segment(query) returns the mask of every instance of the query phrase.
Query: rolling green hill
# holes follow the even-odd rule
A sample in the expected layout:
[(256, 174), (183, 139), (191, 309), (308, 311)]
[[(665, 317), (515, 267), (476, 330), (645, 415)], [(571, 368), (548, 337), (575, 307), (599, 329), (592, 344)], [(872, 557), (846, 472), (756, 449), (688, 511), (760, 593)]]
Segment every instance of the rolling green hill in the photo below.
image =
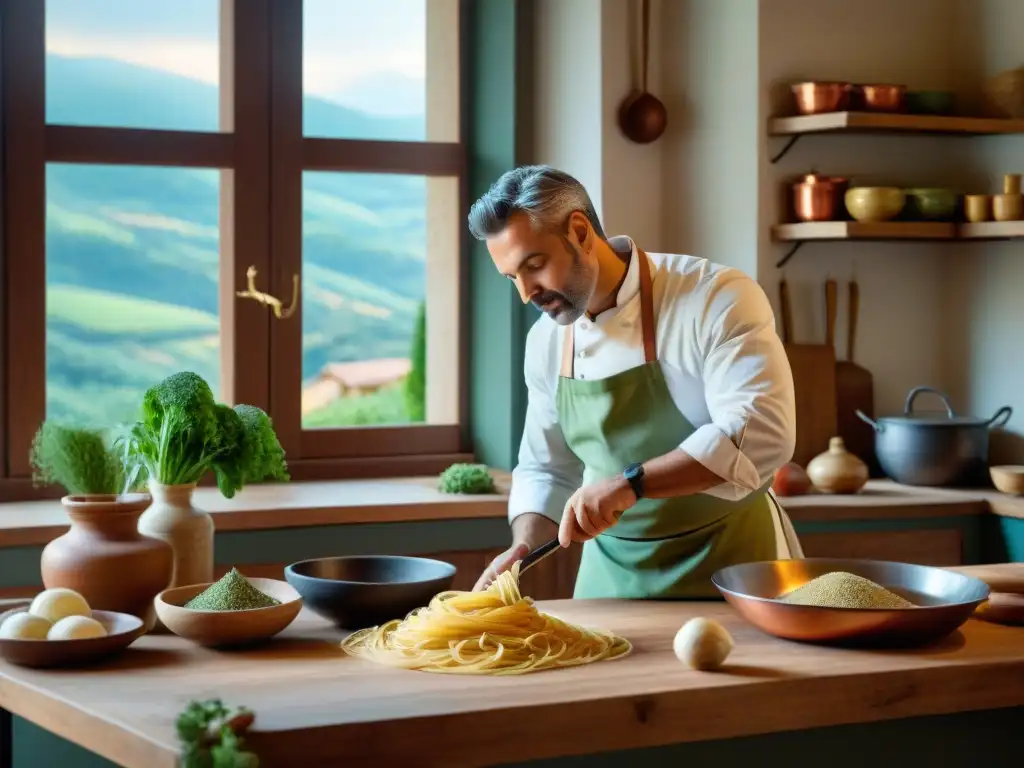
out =
[[(143, 390), (167, 374), (188, 367), (218, 387), (219, 172), (211, 170), (55, 164), (47, 169), (47, 416), (105, 424), (131, 418)], [(327, 363), (408, 355), (417, 307), (424, 297), (425, 221), (425, 182), (420, 178), (308, 173), (303, 180), (303, 378), (308, 381)], [(108, 60), (72, 60), (50, 55), (47, 60), (47, 118), (55, 123), (215, 131), (219, 98), (216, 88), (166, 73)], [(358, 138), (421, 139), (423, 119), (374, 117), (317, 99), (305, 99), (306, 134)], [(333, 409), (335, 413), (358, 413), (356, 421), (374, 421), (363, 403)], [(380, 418), (393, 422), (397, 399), (389, 396)], [(310, 424), (332, 423), (327, 415), (310, 415)]]

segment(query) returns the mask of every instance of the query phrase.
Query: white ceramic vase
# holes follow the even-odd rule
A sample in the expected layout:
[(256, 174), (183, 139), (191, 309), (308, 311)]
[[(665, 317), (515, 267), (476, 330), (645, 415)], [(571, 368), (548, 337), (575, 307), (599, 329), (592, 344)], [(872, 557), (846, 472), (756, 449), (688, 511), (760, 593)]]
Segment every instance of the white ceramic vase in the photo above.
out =
[(168, 486), (149, 481), (149, 491), (152, 497), (152, 503), (140, 517), (138, 528), (143, 535), (161, 539), (170, 544), (173, 550), (173, 566), (170, 587), (212, 582), (214, 571), (214, 525), (210, 514), (194, 507), (193, 500), (194, 484)]

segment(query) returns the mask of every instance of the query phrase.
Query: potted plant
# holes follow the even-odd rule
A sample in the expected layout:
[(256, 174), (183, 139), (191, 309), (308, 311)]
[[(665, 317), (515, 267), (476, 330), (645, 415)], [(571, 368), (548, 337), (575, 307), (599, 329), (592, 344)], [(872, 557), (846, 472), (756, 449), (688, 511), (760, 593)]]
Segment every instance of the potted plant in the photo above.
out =
[(140, 417), (118, 441), (129, 480), (146, 482), (154, 501), (139, 519), (139, 531), (169, 542), (174, 552), (171, 587), (213, 582), (213, 522), (209, 514), (193, 506), (193, 491), (202, 478), (212, 471), (222, 494), (229, 499), (248, 483), (290, 480), (284, 454), (267, 413), (254, 406), (241, 404), (233, 407), (217, 402), (207, 382), (195, 372), (184, 371), (171, 375), (145, 392)]
[(40, 560), (44, 588), (66, 587), (81, 593), (93, 608), (131, 614), (143, 619), (148, 630), (154, 625), (153, 598), (170, 584), (172, 565), (172, 549), (166, 542), (141, 534), (138, 529), (138, 520), (151, 501), (149, 494), (139, 492), (127, 478), (118, 456), (102, 431), (48, 420), (41, 425), (34, 438), (31, 453), (34, 481), (38, 484), (56, 484), (66, 491), (61, 501), (70, 520), (69, 531), (51, 541), (44, 549)]

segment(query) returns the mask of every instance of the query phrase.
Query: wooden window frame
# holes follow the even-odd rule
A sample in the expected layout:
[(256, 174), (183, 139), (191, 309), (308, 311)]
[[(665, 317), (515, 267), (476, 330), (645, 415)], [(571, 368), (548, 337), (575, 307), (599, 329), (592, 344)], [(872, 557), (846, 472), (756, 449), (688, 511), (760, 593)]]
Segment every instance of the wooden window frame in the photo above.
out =
[[(457, 424), (302, 430), (300, 408), (301, 326), (273, 320), (268, 308), (235, 296), (247, 285), (246, 269), (253, 265), (275, 295), (290, 295), (292, 273), (301, 267), (301, 174), (303, 170), (400, 173), (458, 180), (458, 271), (465, 274), (469, 244), (464, 223), (467, 183), (465, 56), (467, 33), (465, 0), (457, 0), (460, 56), (458, 141), (448, 142), (401, 142), (314, 138), (302, 136), (302, 0), (221, 0), (221, 131), (205, 132), (47, 124), (45, 112), (45, 1), (0, 0), (0, 113), (3, 128), (0, 161), (0, 286), (6, 310), (0, 317), (0, 501), (59, 496), (60, 488), (33, 488), (27, 448), (45, 414), (45, 175), (48, 162), (211, 168), (221, 169), (219, 304), (222, 390), (225, 400), (255, 404), (271, 413), (288, 457), (293, 481), (434, 474), (455, 461), (470, 460), (467, 343), (468, 294), (465, 278), (457, 282)], [(250, 225), (254, 221), (269, 221), (269, 229)]]

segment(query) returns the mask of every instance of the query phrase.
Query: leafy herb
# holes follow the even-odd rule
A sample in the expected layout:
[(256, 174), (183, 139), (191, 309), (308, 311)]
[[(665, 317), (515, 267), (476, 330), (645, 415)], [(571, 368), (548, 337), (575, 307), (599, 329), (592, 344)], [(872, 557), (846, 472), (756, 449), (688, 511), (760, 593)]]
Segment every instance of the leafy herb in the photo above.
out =
[(207, 382), (194, 372), (185, 371), (171, 375), (145, 392), (141, 420), (132, 425), (122, 441), (125, 463), (154, 481), (166, 485), (195, 484), (209, 471), (214, 471), (221, 493), (229, 499), (247, 483), (269, 480), (285, 481), (289, 479), (284, 454), (268, 416), (258, 407), (247, 405), (229, 406), (217, 403)]
[(219, 580), (185, 603), (184, 607), (188, 609), (211, 611), (226, 611), (255, 609), (280, 605), (280, 601), (273, 597), (264, 593), (251, 584), (236, 568), (232, 568)]
[(440, 475), (439, 488), (443, 493), (480, 494), (487, 494), (496, 493), (496, 488), (492, 477), (485, 464), (452, 464)]
[(123, 467), (116, 452), (101, 430), (67, 425), (48, 420), (43, 422), (33, 440), (30, 455), (34, 482), (38, 484), (59, 484), (70, 494), (120, 494), (125, 488)]
[(258, 768), (259, 760), (255, 753), (243, 750), (244, 741), (243, 735), (254, 721), (254, 714), (248, 709), (238, 708), (233, 711), (224, 706), (220, 698), (203, 701), (191, 701), (177, 719), (176, 728), (181, 745), (181, 768)]

